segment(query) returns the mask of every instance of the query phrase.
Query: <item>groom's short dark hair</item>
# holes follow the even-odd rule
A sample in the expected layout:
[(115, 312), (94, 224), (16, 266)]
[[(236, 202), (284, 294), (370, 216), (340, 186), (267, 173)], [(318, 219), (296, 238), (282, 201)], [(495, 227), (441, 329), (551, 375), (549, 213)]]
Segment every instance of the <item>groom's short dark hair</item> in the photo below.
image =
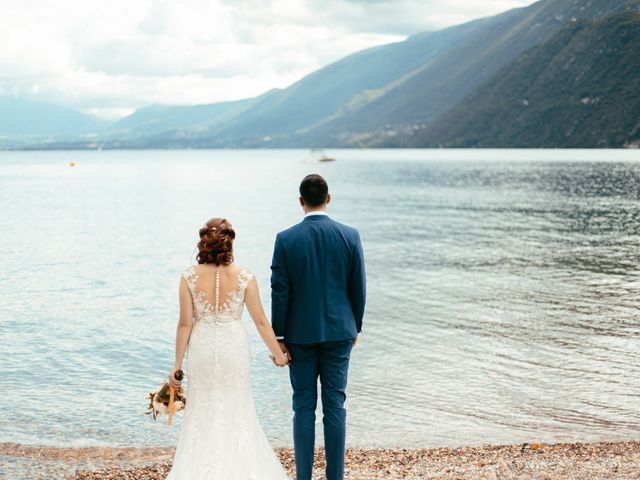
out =
[(323, 205), (326, 201), (328, 193), (328, 185), (325, 179), (321, 176), (317, 174), (310, 174), (303, 178), (299, 188), (300, 194), (305, 204), (311, 207), (317, 207)]

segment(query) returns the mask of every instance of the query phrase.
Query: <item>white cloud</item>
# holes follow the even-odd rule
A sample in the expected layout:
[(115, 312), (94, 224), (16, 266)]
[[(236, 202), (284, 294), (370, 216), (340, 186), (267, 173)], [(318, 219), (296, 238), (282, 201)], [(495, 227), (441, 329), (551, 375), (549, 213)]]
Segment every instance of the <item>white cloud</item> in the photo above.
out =
[(105, 2), (94, 0), (20, 0), (0, 0), (2, 41), (0, 45), (0, 92), (31, 97), (68, 105), (105, 116), (121, 116), (140, 106), (155, 103), (191, 104), (237, 99), (254, 96), (275, 87), (283, 88), (316, 69), (349, 54), (368, 47), (400, 40), (413, 33), (435, 29), (531, 3), (531, 0), (435, 0), (429, 1), (407, 0), (283, 0), (268, 2), (252, 0), (112, 0)]

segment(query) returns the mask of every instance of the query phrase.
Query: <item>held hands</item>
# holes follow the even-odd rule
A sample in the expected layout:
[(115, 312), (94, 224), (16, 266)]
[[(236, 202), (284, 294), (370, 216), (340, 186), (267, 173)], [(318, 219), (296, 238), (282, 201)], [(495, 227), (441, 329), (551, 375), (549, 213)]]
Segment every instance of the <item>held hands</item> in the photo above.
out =
[(291, 361), (291, 356), (284, 342), (278, 342), (281, 350), (277, 355), (271, 355), (270, 357), (275, 366), (284, 367), (288, 365)]
[(271, 355), (270, 357), (275, 366), (282, 367), (283, 367), (287, 366), (290, 362), (289, 356), (286, 354), (282, 353), (277, 355), (279, 356), (275, 356)]

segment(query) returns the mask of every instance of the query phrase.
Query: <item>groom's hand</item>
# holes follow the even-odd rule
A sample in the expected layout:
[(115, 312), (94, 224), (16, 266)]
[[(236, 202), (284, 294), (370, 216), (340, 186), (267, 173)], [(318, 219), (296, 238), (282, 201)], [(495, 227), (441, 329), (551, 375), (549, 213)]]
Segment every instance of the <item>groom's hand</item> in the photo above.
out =
[(290, 363), (292, 359), (289, 351), (284, 342), (285, 341), (279, 341), (278, 343), (283, 353), (284, 353), (288, 356), (289, 360), (289, 364)]
[(353, 347), (355, 347), (357, 345), (358, 341), (358, 336), (357, 334), (353, 341), (352, 346)]
[(286, 353), (289, 358), (290, 361), (291, 359), (291, 353), (290, 355), (289, 350), (287, 347), (284, 343), (284, 342), (281, 341), (277, 344), (280, 345), (280, 350), (282, 350), (282, 353)]

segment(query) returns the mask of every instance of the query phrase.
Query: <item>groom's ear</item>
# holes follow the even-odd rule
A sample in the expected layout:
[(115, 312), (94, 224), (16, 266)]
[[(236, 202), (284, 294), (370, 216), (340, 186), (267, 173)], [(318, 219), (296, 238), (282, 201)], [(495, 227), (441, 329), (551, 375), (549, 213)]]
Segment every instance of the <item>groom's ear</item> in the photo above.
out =
[(302, 207), (304, 207), (304, 200), (302, 196), (299, 197), (299, 202)]
[(324, 203), (329, 204), (331, 200), (331, 195), (329, 194), (327, 194), (326, 198), (326, 202)]

